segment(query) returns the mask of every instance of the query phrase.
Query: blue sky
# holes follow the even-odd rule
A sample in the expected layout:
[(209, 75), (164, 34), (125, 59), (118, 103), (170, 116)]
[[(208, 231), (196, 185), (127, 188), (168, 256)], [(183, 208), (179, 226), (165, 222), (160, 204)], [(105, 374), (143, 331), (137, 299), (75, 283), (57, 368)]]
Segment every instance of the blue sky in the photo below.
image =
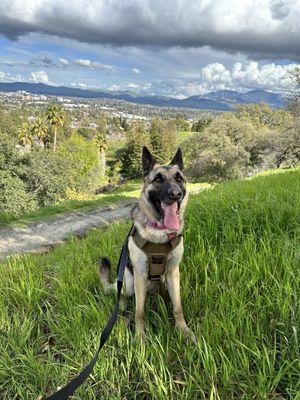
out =
[(200, 0), (192, 2), (185, 0), (169, 0), (163, 1), (151, 0), (82, 0), (66, 1), (50, 0), (43, 2), (36, 0), (2, 0), (0, 6), (0, 82), (22, 81), (108, 90), (128, 90), (143, 94), (158, 94), (177, 97), (183, 97), (200, 94), (219, 89), (232, 89), (243, 91), (259, 88), (274, 91), (285, 91), (291, 88), (290, 71), (300, 63), (300, 0), (294, 0), (242, 0)]

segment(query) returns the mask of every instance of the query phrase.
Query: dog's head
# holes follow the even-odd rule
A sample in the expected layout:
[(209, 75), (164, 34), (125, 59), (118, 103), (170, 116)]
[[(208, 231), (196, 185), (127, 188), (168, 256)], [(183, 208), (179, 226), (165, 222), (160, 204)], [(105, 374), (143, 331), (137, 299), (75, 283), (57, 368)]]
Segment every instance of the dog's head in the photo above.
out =
[(142, 194), (144, 198), (150, 206), (146, 207), (151, 211), (151, 216), (157, 221), (164, 221), (165, 226), (170, 229), (179, 229), (179, 216), (184, 210), (180, 208), (185, 208), (186, 190), (186, 178), (183, 173), (183, 162), (181, 149), (179, 148), (169, 165), (161, 165), (157, 164), (154, 158), (148, 149), (144, 146), (142, 160), (143, 168), (144, 184)]

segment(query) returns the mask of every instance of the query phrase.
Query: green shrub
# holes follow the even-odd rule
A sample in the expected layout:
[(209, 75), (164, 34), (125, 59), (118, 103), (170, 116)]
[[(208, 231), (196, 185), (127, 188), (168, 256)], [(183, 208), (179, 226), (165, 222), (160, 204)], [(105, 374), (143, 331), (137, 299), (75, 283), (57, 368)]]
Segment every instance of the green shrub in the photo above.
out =
[(12, 176), (9, 172), (3, 171), (0, 170), (0, 213), (4, 213), (16, 216), (26, 212), (34, 211), (37, 207), (37, 203), (33, 195), (27, 192), (25, 183), (21, 179), (16, 176)]
[(93, 140), (88, 141), (76, 134), (73, 134), (72, 136), (64, 141), (57, 150), (58, 159), (63, 162), (65, 171), (60, 171), (65, 173), (65, 178), (67, 181), (67, 185), (69, 188), (78, 192), (91, 192), (98, 187), (100, 180), (100, 161), (97, 143)]
[(35, 194), (39, 207), (56, 203), (65, 198), (69, 179), (67, 165), (67, 160), (60, 157), (50, 149), (48, 150), (36, 149), (30, 153), (29, 162), (26, 171), (24, 171), (23, 179), (27, 186), (27, 190)]
[(251, 152), (251, 147), (256, 133), (253, 127), (249, 121), (242, 121), (232, 114), (225, 114), (213, 120), (207, 128), (202, 132), (197, 132), (188, 139), (184, 145), (184, 152), (187, 158), (187, 165), (189, 174), (194, 178), (201, 178), (205, 180), (211, 180), (215, 181), (233, 179), (242, 177), (250, 164)]

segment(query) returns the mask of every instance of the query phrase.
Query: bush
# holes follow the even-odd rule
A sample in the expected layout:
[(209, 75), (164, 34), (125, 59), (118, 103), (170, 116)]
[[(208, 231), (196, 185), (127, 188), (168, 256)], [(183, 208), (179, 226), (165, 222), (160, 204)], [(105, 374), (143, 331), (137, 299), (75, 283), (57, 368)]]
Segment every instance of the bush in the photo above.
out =
[(247, 165), (249, 161), (249, 153), (241, 146), (233, 143), (228, 136), (204, 135), (201, 133), (196, 133), (184, 145), (184, 150), (188, 157), (188, 164), (187, 173), (193, 178), (201, 178), (206, 181), (216, 181), (234, 179), (241, 177), (245, 171)]
[(242, 177), (250, 164), (251, 156), (251, 150), (253, 143), (253, 139), (255, 136), (255, 131), (251, 123), (239, 120), (235, 115), (230, 114), (226, 114), (214, 119), (204, 132), (198, 132), (191, 136), (184, 144), (184, 150), (187, 160), (188, 173), (194, 178), (200, 178), (212, 181), (233, 179)]
[(212, 118), (202, 118), (197, 121), (193, 123), (191, 130), (195, 132), (202, 132), (211, 124), (212, 120)]
[(21, 179), (16, 176), (12, 176), (9, 172), (1, 171), (0, 169), (0, 212), (8, 214), (15, 216), (28, 212), (33, 211), (37, 208), (37, 203), (33, 195), (27, 192), (25, 183)]
[(30, 153), (30, 157), (28, 166), (23, 178), (27, 186), (27, 190), (35, 194), (39, 207), (56, 203), (65, 198), (69, 180), (68, 174), (67, 161), (51, 150), (36, 149)]
[(99, 186), (100, 180), (100, 160), (97, 143), (93, 140), (88, 141), (76, 134), (73, 134), (70, 138), (64, 141), (57, 150), (57, 155), (59, 160), (63, 161), (65, 171), (60, 171), (66, 174), (67, 185), (69, 188), (78, 192), (91, 192)]

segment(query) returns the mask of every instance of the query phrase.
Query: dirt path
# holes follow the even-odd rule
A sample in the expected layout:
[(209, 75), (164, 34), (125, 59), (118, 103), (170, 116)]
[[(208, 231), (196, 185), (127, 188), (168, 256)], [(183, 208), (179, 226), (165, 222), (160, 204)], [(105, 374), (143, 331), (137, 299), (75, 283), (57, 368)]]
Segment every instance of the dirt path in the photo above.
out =
[(55, 219), (35, 223), (23, 228), (10, 228), (0, 229), (0, 260), (12, 254), (20, 254), (28, 252), (47, 250), (56, 244), (60, 243), (64, 240), (71, 234), (81, 236), (89, 230), (109, 225), (113, 221), (128, 218), (134, 202), (125, 201), (112, 206), (98, 208), (91, 211), (82, 211), (69, 213), (59, 216)]

